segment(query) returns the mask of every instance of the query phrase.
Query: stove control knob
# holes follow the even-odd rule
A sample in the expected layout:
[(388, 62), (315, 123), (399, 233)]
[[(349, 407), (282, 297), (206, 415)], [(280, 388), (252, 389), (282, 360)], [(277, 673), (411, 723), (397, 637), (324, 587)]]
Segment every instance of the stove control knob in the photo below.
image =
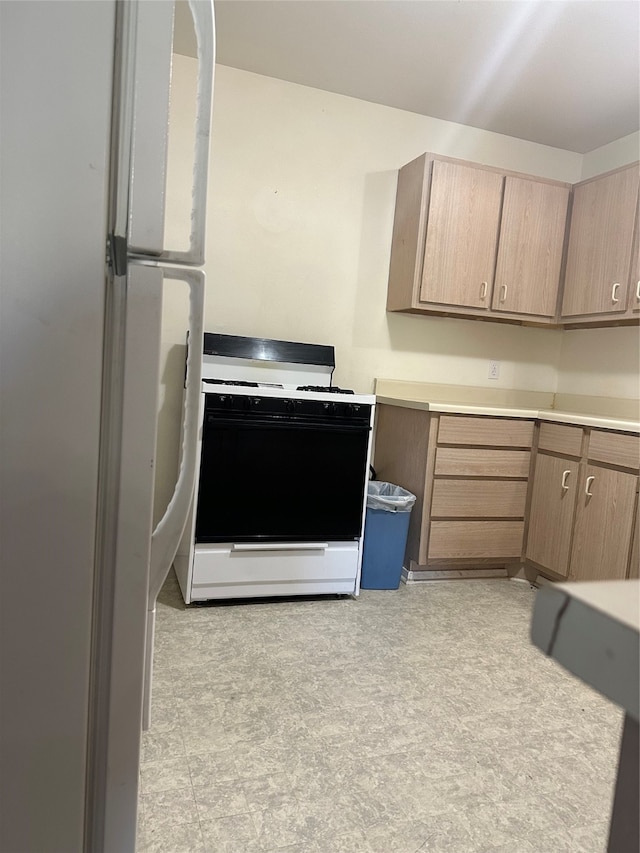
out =
[(336, 412), (336, 404), (333, 402), (324, 402), (323, 405), (323, 410), (328, 414), (335, 414)]
[(257, 398), (250, 398), (250, 406), (254, 408), (256, 408), (260, 406), (262, 401), (261, 402), (261, 398), (255, 397)]
[(285, 403), (285, 410), (290, 413), (292, 413), (296, 411), (298, 407), (297, 405), (297, 401), (293, 400), (286, 400)]

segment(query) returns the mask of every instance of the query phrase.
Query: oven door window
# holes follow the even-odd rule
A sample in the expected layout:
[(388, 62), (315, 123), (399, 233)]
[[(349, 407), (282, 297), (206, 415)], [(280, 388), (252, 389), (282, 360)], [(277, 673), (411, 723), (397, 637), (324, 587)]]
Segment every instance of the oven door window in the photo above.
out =
[(204, 425), (196, 527), (196, 542), (299, 541), (341, 541), (359, 538), (361, 531), (369, 436), (369, 426), (254, 422), (207, 415)]

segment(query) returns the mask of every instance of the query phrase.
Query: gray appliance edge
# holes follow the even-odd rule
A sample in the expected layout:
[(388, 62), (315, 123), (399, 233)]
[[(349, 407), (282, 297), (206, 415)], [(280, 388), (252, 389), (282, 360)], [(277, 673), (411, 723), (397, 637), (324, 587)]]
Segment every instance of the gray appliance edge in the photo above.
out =
[[(110, 171), (114, 56), (121, 50), (116, 23), (135, 9), (145, 23), (137, 47), (153, 51), (156, 37), (170, 46), (151, 93), (167, 115), (171, 32), (166, 29), (168, 3), (67, 2), (9, 2), (0, 3), (2, 144), (1, 149), (0, 354), (1, 424), (0, 561), (3, 585), (0, 606), (0, 850), (4, 853), (74, 853), (78, 851), (133, 853), (135, 842), (139, 754), (152, 531), (153, 480), (162, 280), (173, 276), (136, 245), (135, 261), (117, 275), (105, 269), (105, 247), (114, 209), (127, 216), (126, 234), (164, 199), (164, 190), (139, 179), (134, 193), (114, 199)], [(144, 91), (145, 115), (135, 125), (141, 127), (156, 114)], [(198, 266), (202, 259), (175, 255), (165, 260)], [(150, 223), (148, 233), (162, 237), (160, 221)], [(167, 553), (166, 524), (158, 542)], [(187, 270), (192, 281), (203, 273)]]

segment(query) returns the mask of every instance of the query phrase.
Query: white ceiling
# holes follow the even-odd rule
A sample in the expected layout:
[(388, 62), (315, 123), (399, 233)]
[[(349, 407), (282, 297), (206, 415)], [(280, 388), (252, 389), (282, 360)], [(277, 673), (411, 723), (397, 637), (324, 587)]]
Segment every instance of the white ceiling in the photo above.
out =
[[(218, 63), (236, 68), (573, 151), (583, 153), (638, 130), (640, 97), (640, 3), (635, 0), (352, 0), (215, 0)], [(196, 55), (193, 35), (185, 3), (179, 0), (176, 15), (175, 52)]]

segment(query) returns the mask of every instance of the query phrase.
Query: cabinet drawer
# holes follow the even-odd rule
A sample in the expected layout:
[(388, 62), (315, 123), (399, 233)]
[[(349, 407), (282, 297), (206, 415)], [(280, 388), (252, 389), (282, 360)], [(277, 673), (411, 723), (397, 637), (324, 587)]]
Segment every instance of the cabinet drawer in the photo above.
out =
[(516, 558), (520, 556), (522, 547), (524, 526), (524, 521), (478, 521), (444, 522), (433, 521), (430, 526), (430, 531), (428, 557), (434, 559), (463, 558)]
[(435, 475), (527, 478), (529, 473), (530, 451), (498, 450), (449, 447), (439, 447), (436, 454)]
[(533, 436), (534, 422), (525, 420), (479, 417), (469, 417), (449, 416), (443, 415), (440, 419), (438, 435), (438, 444), (456, 444), (507, 447), (531, 447)]
[(581, 456), (582, 446), (583, 431), (581, 427), (552, 423), (543, 422), (540, 427), (538, 447), (541, 449), (573, 456)]
[(524, 518), (527, 489), (527, 483), (522, 481), (447, 480), (435, 480), (431, 510), (432, 517), (468, 518), (472, 517), (483, 518)]
[(640, 435), (626, 435), (597, 430), (593, 430), (590, 436), (588, 454), (589, 459), (634, 469), (638, 469), (640, 465)]

